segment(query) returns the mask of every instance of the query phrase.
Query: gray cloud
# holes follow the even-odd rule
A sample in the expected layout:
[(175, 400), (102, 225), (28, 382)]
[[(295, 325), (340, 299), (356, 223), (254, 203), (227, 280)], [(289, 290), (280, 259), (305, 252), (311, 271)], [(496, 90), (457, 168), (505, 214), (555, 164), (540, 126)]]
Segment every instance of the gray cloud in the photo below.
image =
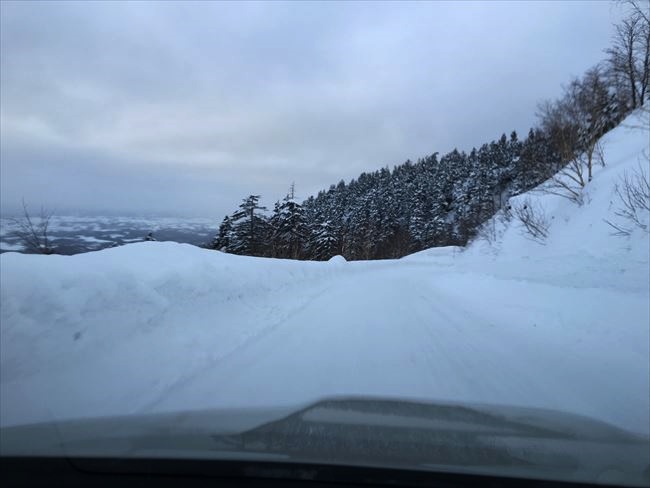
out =
[(513, 129), (524, 133), (533, 123), (537, 101), (559, 95), (560, 85), (601, 59), (619, 11), (606, 2), (580, 2), (340, 3), (110, 2), (104, 3), (2, 2), (0, 37), (1, 204), (4, 211), (11, 211), (22, 196), (37, 204), (90, 211), (149, 212), (219, 216), (230, 211), (247, 192), (262, 193), (269, 204), (294, 180), (303, 196), (364, 171), (456, 147), (467, 150)]

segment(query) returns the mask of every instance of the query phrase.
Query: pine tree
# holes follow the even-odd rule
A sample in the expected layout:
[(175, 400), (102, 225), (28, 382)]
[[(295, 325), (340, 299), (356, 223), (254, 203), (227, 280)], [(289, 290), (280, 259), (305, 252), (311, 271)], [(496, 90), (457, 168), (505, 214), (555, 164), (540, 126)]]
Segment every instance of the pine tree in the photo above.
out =
[(311, 258), (318, 260), (326, 260), (337, 254), (337, 240), (334, 227), (330, 221), (327, 220), (317, 225), (319, 226), (312, 231), (313, 235), (312, 241), (310, 248)]
[(232, 231), (232, 225), (231, 220), (229, 216), (225, 216), (220, 226), (217, 234), (213, 240), (211, 246), (212, 249), (228, 252), (230, 246), (230, 242)]
[(237, 254), (257, 256), (263, 255), (268, 246), (267, 236), (268, 226), (265, 216), (256, 212), (267, 208), (259, 205), (260, 195), (251, 195), (244, 199), (237, 212), (232, 215), (231, 220), (232, 230), (229, 244), (228, 251)]
[(308, 237), (307, 230), (304, 220), (302, 205), (296, 200), (295, 193), (295, 186), (292, 184), (287, 194), (281, 203), (276, 204), (273, 216), (271, 220), (273, 229), (273, 242), (276, 253), (276, 257), (280, 257), (294, 259), (301, 259), (304, 255), (304, 247)]

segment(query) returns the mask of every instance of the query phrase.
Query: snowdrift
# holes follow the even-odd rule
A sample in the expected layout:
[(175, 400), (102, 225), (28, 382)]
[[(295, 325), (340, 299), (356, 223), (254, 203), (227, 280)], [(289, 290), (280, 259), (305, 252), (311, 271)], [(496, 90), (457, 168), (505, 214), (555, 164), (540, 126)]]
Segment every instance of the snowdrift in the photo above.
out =
[[(176, 380), (206, 361), (219, 358), (283, 320), (301, 302), (292, 303), (291, 296), (317, 292), (322, 282), (335, 273), (335, 268), (327, 263), (310, 263), (235, 256), (170, 242), (147, 242), (72, 256), (43, 256), (8, 253), (1, 256), (2, 281), (1, 296), (0, 386), (2, 423), (16, 415), (28, 419), (52, 415), (58, 400), (75, 402), (74, 385), (85, 390), (81, 393), (88, 401), (81, 411), (69, 410), (69, 414), (129, 412), (135, 400), (149, 397), (167, 386), (163, 378)], [(45, 392), (50, 400), (34, 401), (30, 394), (35, 391)], [(29, 381), (25, 397), (12, 388)], [(39, 410), (44, 407), (48, 410), (32, 414), (31, 409)]]

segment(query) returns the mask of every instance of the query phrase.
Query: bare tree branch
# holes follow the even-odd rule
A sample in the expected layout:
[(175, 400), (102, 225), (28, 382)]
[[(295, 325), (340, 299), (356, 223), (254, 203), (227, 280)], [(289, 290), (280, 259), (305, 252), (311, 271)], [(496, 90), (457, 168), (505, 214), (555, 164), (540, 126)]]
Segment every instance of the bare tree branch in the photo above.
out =
[(527, 198), (524, 202), (513, 206), (513, 212), (515, 216), (519, 221), (524, 229), (526, 236), (539, 243), (544, 244), (548, 235), (550, 223), (543, 207), (539, 204), (534, 203), (531, 199)]
[(614, 191), (618, 201), (618, 207), (614, 214), (624, 221), (623, 223), (606, 220), (604, 221), (615, 230), (614, 235), (625, 236), (631, 234), (634, 228), (639, 228), (646, 232), (650, 232), (650, 173), (646, 167), (640, 163), (637, 169), (630, 172), (625, 172), (615, 187)]
[(27, 250), (34, 253), (45, 254), (52, 254), (54, 250), (49, 239), (48, 231), (52, 214), (47, 212), (41, 205), (40, 214), (36, 222), (29, 213), (27, 205), (23, 199), (22, 203), (23, 211), (22, 217), (10, 219), (17, 229), (12, 233), (18, 237)]

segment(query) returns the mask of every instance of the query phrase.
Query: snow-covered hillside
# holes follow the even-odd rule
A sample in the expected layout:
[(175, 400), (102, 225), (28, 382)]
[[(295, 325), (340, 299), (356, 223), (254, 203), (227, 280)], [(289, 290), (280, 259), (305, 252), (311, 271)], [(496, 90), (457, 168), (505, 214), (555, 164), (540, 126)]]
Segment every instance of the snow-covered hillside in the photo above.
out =
[(367, 262), (303, 262), (234, 256), (176, 243), (146, 242), (75, 256), (41, 256), (6, 253), (1, 256), (0, 424), (7, 425), (51, 419), (230, 406), (289, 406), (339, 394), (395, 396), (434, 400), (504, 404), (550, 408), (588, 415), (636, 432), (650, 433), (650, 319), (648, 233), (637, 232), (628, 237), (614, 237), (603, 218), (614, 218), (614, 184), (623, 173), (636, 167), (644, 149), (648, 150), (648, 133), (626, 125), (638, 125), (633, 117), (605, 137), (605, 168), (597, 167), (582, 207), (562, 198), (533, 192), (512, 200), (531, 199), (543, 206), (551, 222), (545, 245), (526, 238), (515, 219), (506, 225), (498, 215), (494, 223), (497, 239), (491, 243), (479, 239), (467, 249), (449, 248), (430, 249), (399, 260)]

